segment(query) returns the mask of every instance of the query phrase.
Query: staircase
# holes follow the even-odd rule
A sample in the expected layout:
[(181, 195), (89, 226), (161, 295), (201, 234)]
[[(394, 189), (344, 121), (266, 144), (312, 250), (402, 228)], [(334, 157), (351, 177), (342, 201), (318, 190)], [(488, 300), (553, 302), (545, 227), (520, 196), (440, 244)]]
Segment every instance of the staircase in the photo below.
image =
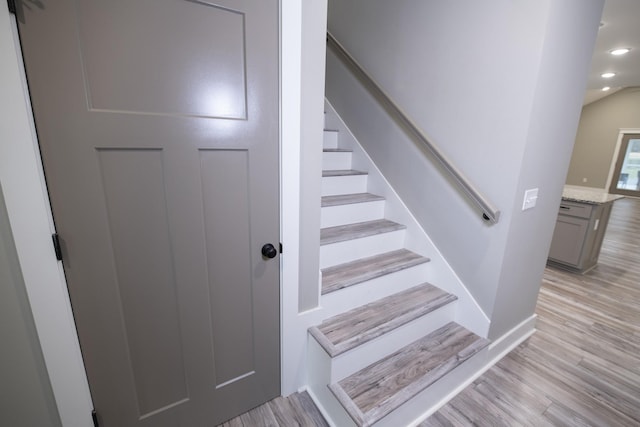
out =
[[(394, 426), (415, 425), (433, 412), (475, 376), (486, 363), (486, 350), (489, 342), (454, 322), (461, 317), (459, 296), (439, 288), (437, 283), (429, 283), (429, 278), (437, 278), (428, 254), (414, 249), (428, 247), (414, 242), (421, 238), (410, 234), (416, 228), (388, 219), (387, 199), (371, 189), (368, 172), (375, 167), (360, 148), (354, 153), (353, 147), (343, 147), (341, 132), (326, 129), (324, 141), (321, 213), (320, 267), (322, 275), (321, 302), (324, 321), (309, 329), (308, 358), (309, 392), (330, 423), (337, 426)], [(387, 185), (385, 193), (394, 191)], [(374, 186), (379, 189), (381, 180)]]

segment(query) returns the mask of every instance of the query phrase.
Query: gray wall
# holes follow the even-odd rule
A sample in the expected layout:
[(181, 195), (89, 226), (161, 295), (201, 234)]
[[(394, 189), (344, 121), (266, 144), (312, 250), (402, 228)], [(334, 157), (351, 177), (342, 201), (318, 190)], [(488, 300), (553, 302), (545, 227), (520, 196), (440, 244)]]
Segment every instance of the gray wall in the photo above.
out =
[[(499, 223), (491, 227), (482, 222), (475, 210), (439, 176), (430, 160), (409, 140), (380, 117), (382, 111), (349, 80), (337, 62), (328, 56), (327, 96), (493, 322), (489, 336), (499, 336), (533, 314), (572, 147), (593, 46), (602, 8), (603, 0), (523, 1), (496, 0), (491, 2), (402, 0), (393, 2), (365, 0), (335, 0), (329, 2), (329, 30), (464, 173), (503, 212)], [(537, 208), (523, 212), (520, 208), (525, 188), (540, 188)]]
[[(605, 188), (620, 128), (640, 128), (640, 88), (627, 88), (585, 106), (582, 111), (574, 148), (566, 183), (572, 185), (580, 185), (601, 188)], [(586, 178), (587, 182), (582, 181)]]
[(0, 425), (10, 427), (52, 427), (61, 425), (42, 355), (23, 281), (7, 214), (2, 188), (0, 187), (0, 399)]

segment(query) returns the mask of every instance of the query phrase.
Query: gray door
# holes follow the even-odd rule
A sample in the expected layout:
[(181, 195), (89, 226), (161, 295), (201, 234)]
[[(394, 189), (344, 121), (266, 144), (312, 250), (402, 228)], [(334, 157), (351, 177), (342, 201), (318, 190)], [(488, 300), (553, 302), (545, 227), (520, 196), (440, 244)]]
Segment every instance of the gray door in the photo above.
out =
[(279, 260), (263, 257), (261, 247), (279, 239), (278, 150), (278, 0), (114, 0), (46, 0), (23, 3), (17, 17), (36, 123), (57, 230), (63, 242), (64, 266), (94, 404), (103, 427), (150, 426), (212, 426), (279, 395)]

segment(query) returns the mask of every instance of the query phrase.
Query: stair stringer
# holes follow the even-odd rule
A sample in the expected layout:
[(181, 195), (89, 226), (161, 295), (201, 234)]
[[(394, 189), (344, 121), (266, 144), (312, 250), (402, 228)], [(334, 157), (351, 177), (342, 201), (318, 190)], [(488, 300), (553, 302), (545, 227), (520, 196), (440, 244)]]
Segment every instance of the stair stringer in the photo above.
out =
[(406, 225), (405, 248), (431, 259), (425, 281), (436, 285), (443, 290), (457, 296), (456, 308), (454, 321), (481, 337), (487, 337), (490, 324), (490, 320), (466, 287), (390, 184), (382, 174), (373, 161), (332, 106), (329, 101), (325, 99), (325, 128), (338, 131), (340, 148), (347, 148), (353, 150), (352, 163), (352, 169), (368, 171), (368, 192), (385, 197), (386, 201), (385, 210), (385, 218)]

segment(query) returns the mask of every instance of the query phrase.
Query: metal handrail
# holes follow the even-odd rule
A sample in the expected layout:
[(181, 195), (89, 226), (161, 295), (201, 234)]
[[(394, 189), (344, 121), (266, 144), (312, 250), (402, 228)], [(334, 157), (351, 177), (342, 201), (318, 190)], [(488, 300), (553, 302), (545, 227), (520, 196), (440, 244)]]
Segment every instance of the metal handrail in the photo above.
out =
[(417, 140), (421, 142), (474, 205), (478, 207), (482, 214), (483, 219), (492, 224), (498, 223), (500, 211), (494, 207), (452, 163), (437, 147), (433, 145), (420, 129), (416, 125), (386, 93), (381, 87), (344, 48), (335, 38), (331, 33), (327, 32), (327, 43), (360, 78), (360, 79), (377, 98), (385, 104), (387, 108), (395, 117)]

